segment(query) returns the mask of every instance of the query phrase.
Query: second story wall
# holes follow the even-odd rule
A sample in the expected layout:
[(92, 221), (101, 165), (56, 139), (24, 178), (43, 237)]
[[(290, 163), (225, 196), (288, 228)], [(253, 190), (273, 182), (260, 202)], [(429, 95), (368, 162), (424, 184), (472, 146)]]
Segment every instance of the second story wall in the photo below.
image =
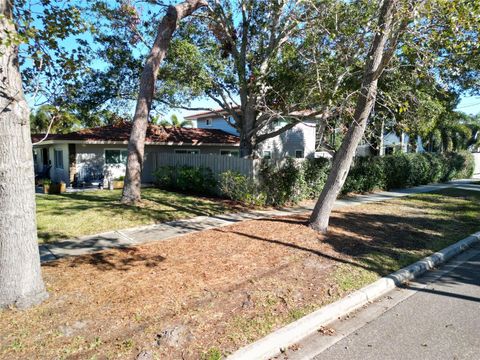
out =
[[(315, 122), (307, 122), (305, 123), (299, 123), (292, 128), (277, 136), (266, 140), (259, 144), (258, 148), (258, 152), (261, 157), (265, 156), (265, 152), (271, 152), (272, 158), (279, 159), (289, 156), (290, 157), (314, 157), (315, 149)], [(278, 127), (285, 125), (283, 124), (279, 124)], [(273, 126), (270, 131), (275, 129)], [(301, 156), (298, 152), (302, 152)]]
[[(298, 124), (291, 129), (275, 137), (267, 139), (258, 145), (257, 153), (261, 158), (266, 154), (270, 153), (273, 158), (280, 159), (288, 156), (293, 157), (314, 157), (315, 149), (315, 121), (308, 121)], [(239, 132), (221, 117), (205, 117), (201, 118), (193, 119), (195, 127), (207, 129), (218, 129), (234, 135), (239, 136)], [(267, 131), (273, 131), (285, 125), (285, 122), (270, 123), (270, 125)]]

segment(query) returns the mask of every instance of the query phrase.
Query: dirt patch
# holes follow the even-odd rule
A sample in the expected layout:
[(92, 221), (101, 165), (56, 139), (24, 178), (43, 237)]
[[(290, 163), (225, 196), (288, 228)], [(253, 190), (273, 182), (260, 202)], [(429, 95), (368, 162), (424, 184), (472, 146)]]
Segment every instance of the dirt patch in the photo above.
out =
[[(307, 215), (301, 215), (249, 221), (133, 248), (104, 251), (96, 254), (52, 262), (43, 266), (43, 273), (51, 297), (43, 305), (27, 311), (3, 311), (0, 320), (0, 354), (5, 358), (120, 358), (197, 359), (202, 357), (212, 359), (236, 349), (370, 281), (467, 234), (477, 225), (480, 206), (468, 199), (437, 195), (420, 195), (412, 198), (340, 209), (333, 214), (330, 234), (322, 236), (306, 226)], [(467, 207), (476, 208), (472, 216), (464, 217), (461, 211)]]

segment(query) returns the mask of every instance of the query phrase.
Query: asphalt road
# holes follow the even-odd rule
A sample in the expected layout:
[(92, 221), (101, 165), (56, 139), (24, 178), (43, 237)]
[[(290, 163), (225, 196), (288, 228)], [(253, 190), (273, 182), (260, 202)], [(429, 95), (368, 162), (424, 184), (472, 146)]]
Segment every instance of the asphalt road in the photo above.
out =
[[(459, 265), (451, 271), (423, 288), (416, 282), (406, 287), (417, 292), (412, 295), (367, 324), (341, 340), (314, 358), (318, 360), (332, 359), (480, 359), (480, 246), (472, 250), (473, 257)], [(422, 281), (426, 282), (429, 277), (436, 274), (430, 274)]]
[(351, 359), (386, 359), (442, 359), (480, 359), (480, 243), (438, 269), (409, 284), (403, 289), (396, 289), (383, 298), (357, 312), (335, 322), (323, 333), (314, 334), (303, 340), (295, 351), (288, 351), (284, 357), (289, 360), (304, 359), (327, 360), (336, 359), (346, 360)]

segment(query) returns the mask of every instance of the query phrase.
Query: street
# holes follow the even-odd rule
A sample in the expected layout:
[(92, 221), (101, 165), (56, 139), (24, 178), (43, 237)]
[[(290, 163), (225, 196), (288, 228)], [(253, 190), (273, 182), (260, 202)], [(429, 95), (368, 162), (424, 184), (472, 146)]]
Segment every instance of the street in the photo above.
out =
[(286, 352), (285, 357), (289, 359), (314, 359), (318, 360), (333, 359), (480, 359), (480, 244), (455, 258), (437, 270), (429, 272), (420, 279), (392, 292), (383, 298), (347, 317), (339, 320), (300, 342), (297, 347)]

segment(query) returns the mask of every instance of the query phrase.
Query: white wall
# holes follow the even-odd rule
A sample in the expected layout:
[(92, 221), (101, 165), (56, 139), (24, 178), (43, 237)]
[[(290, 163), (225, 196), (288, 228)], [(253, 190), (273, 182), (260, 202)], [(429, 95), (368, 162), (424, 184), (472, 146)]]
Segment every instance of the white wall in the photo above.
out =
[(480, 153), (472, 153), (473, 157), (474, 155), (475, 163), (474, 176), (478, 177), (479, 175), (480, 177)]
[[(259, 145), (257, 150), (260, 156), (262, 156), (263, 151), (271, 151), (274, 158), (280, 159), (287, 156), (295, 157), (295, 150), (303, 150), (305, 157), (314, 157), (315, 149), (315, 121), (310, 121), (312, 122), (300, 123), (293, 128), (276, 137), (268, 139), (261, 143)], [(200, 119), (196, 120), (196, 125), (198, 128), (223, 130), (224, 131), (238, 136), (239, 134), (237, 130), (226, 122), (223, 118), (212, 118), (209, 126), (206, 125), (206, 119)], [(268, 129), (269, 132), (279, 127), (283, 126), (287, 123), (279, 123), (276, 128), (272, 124)]]
[[(384, 136), (384, 148), (391, 147), (402, 146), (402, 152), (408, 152), (410, 138), (408, 134), (403, 133), (398, 137), (394, 132), (390, 132)], [(417, 136), (416, 143), (416, 147), (415, 151), (418, 153), (425, 152), (425, 150), (423, 146), (423, 142), (420, 136)], [(401, 140), (403, 136), (403, 141)]]
[[(401, 150), (403, 152), (407, 152), (408, 150), (409, 136), (403, 132), (400, 136), (396, 135), (394, 132), (390, 132), (385, 135), (384, 136), (383, 142), (384, 148), (389, 147), (402, 147)], [(402, 140), (403, 137), (403, 142)]]
[[(271, 151), (273, 159), (281, 159), (288, 156), (295, 157), (295, 150), (302, 150), (304, 153), (304, 157), (314, 157), (315, 149), (315, 122), (310, 122), (306, 123), (300, 123), (294, 126), (294, 127), (275, 137), (267, 139), (258, 145), (258, 152), (261, 157), (264, 151)], [(280, 127), (286, 125), (280, 123), (276, 128), (272, 126), (268, 130), (269, 132), (275, 130)]]
[[(52, 182), (59, 182), (64, 181), (68, 186), (69, 182), (69, 169), (68, 148), (68, 144), (56, 144), (49, 147), (49, 159), (51, 162), (52, 167), (50, 171)], [(55, 162), (55, 156), (54, 154), (55, 150), (62, 151), (63, 164), (63, 168), (57, 168)]]
[(85, 144), (76, 144), (76, 166), (79, 181), (84, 181), (88, 179), (98, 179), (102, 176), (104, 176), (106, 180), (112, 180), (125, 175), (126, 168), (124, 164), (105, 164), (105, 150), (109, 149), (114, 150), (127, 150), (127, 145), (107, 145)]

